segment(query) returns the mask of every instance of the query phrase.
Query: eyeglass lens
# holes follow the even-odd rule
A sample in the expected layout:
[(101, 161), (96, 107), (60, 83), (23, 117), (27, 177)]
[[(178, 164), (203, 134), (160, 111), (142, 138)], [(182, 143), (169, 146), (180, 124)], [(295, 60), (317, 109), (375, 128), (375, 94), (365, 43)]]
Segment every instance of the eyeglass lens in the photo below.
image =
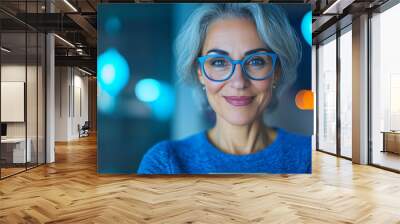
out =
[[(247, 57), (243, 63), (244, 67), (242, 69), (252, 78), (256, 79), (260, 79), (264, 78), (269, 75), (273, 68), (273, 58), (269, 55), (258, 54), (253, 56)], [(223, 80), (232, 74), (234, 67), (231, 61), (225, 57), (216, 55), (208, 58), (204, 63), (204, 71), (208, 77), (214, 80)]]

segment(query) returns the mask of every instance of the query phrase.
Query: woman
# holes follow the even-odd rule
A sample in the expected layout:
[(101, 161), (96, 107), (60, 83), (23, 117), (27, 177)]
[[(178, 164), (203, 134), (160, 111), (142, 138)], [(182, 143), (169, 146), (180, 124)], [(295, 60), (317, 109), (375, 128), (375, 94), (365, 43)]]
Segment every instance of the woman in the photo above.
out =
[(194, 135), (179, 141), (164, 141), (156, 145), (147, 152), (142, 161), (138, 171), (139, 174), (194, 174), (217, 173), (311, 173), (311, 138), (288, 133), (282, 129), (267, 127), (263, 122), (263, 113), (279, 95), (283, 89), (295, 80), (297, 67), (301, 58), (301, 50), (299, 41), (285, 14), (278, 6), (268, 5), (231, 3), (229, 4), (205, 4), (195, 10), (187, 21), (176, 41), (177, 62), (179, 74), (183, 74), (185, 79), (202, 88), (210, 105), (216, 114), (216, 124), (212, 129)]

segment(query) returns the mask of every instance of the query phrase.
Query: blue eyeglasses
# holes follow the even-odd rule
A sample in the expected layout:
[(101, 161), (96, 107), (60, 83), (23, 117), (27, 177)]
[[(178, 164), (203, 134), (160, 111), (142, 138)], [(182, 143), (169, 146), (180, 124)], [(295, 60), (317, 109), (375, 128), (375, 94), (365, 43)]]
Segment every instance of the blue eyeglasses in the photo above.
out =
[(237, 64), (240, 64), (242, 69), (244, 73), (249, 79), (254, 80), (264, 80), (269, 78), (273, 75), (277, 58), (276, 54), (272, 52), (259, 52), (250, 54), (245, 57), (241, 60), (234, 60), (227, 55), (219, 54), (211, 54), (199, 57), (198, 60), (201, 67), (203, 73), (209, 80), (217, 82), (222, 82), (227, 80), (231, 78), (235, 70)]

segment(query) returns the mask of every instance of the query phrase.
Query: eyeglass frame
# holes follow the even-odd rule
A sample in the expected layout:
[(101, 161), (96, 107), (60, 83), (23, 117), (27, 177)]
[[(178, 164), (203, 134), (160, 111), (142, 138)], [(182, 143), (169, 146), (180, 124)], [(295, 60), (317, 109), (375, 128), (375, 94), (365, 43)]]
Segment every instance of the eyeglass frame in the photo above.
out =
[[(233, 75), (235, 71), (237, 63), (238, 64), (240, 64), (243, 72), (248, 79), (258, 81), (265, 80), (271, 77), (272, 74), (274, 73), (275, 69), (276, 62), (278, 57), (276, 53), (272, 52), (257, 52), (248, 55), (243, 58), (238, 60), (234, 60), (230, 57), (228, 55), (220, 54), (211, 54), (198, 57), (198, 61), (201, 67), (202, 71), (202, 72), (206, 77), (208, 79), (215, 82), (223, 82), (230, 79)], [(261, 78), (255, 78), (249, 75), (245, 68), (244, 63), (247, 60), (252, 57), (258, 55), (264, 55), (271, 56), (272, 60), (272, 69), (265, 77)], [(212, 57), (222, 57), (229, 61), (233, 66), (233, 69), (231, 69), (231, 74), (230, 74), (224, 79), (220, 80), (216, 80), (209, 77), (205, 71), (204, 65), (206, 60)]]

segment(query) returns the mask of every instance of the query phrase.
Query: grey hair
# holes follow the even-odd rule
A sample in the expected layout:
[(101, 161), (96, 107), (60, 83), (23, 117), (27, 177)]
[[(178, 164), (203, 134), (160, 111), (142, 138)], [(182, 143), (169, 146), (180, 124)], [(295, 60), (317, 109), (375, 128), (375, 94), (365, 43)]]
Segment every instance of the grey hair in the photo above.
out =
[(200, 55), (203, 46), (207, 31), (210, 24), (219, 19), (228, 18), (244, 18), (249, 19), (254, 22), (261, 40), (274, 52), (278, 55), (278, 62), (277, 67), (280, 71), (280, 78), (276, 83), (276, 88), (272, 97), (272, 102), (276, 101), (276, 95), (279, 95), (296, 80), (298, 63), (299, 65), (302, 53), (301, 44), (295, 31), (290, 24), (286, 14), (279, 6), (272, 4), (242, 3), (215, 3), (211, 4), (203, 4), (192, 13), (181, 29), (175, 41), (175, 53), (177, 65), (177, 71), (181, 81), (185, 81), (199, 87), (201, 86), (197, 76), (197, 59)]

